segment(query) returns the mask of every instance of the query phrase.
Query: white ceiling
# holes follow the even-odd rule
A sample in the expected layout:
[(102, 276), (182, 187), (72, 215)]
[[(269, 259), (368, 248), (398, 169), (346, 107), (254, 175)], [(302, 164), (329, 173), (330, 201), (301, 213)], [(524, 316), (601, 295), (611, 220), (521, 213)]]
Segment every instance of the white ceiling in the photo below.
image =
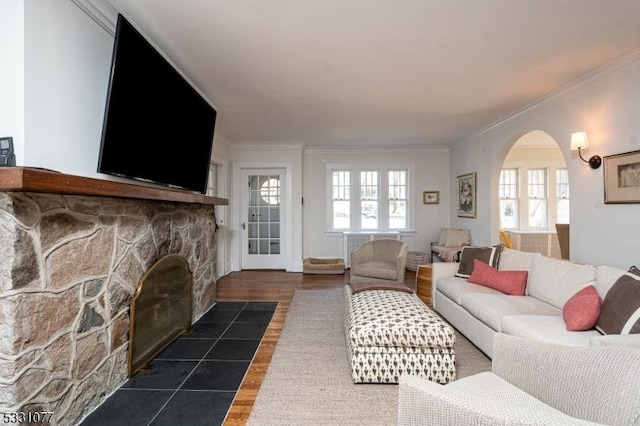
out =
[(225, 0), (109, 0), (112, 4), (158, 45), (206, 95), (218, 110), (217, 128), (233, 143), (303, 143), (309, 147), (358, 147), (447, 145), (454, 143), (630, 53), (640, 47), (640, 0)]

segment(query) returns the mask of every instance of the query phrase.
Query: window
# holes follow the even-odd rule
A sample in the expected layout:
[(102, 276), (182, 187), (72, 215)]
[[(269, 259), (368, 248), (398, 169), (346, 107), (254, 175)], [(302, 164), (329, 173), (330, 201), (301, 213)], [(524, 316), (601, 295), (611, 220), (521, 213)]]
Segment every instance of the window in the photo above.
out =
[(556, 169), (556, 223), (569, 223), (569, 184), (568, 171), (565, 167), (564, 169)]
[(410, 225), (409, 173), (408, 169), (386, 167), (368, 167), (328, 165), (327, 175), (330, 182), (330, 189), (327, 217), (332, 230), (399, 230), (408, 229)]
[(500, 174), (499, 187), (500, 209), (500, 227), (503, 229), (514, 229), (518, 228), (519, 220), (519, 212), (518, 169), (503, 169)]
[(350, 229), (351, 206), (350, 183), (350, 170), (334, 170), (332, 173), (332, 185), (333, 201), (332, 205), (333, 229)]
[(527, 173), (528, 201), (528, 227), (534, 229), (547, 229), (547, 169), (540, 168), (538, 169), (528, 169)]
[(360, 196), (361, 220), (361, 229), (378, 229), (379, 205), (379, 193), (378, 189), (379, 185), (378, 180), (378, 171), (365, 170), (360, 172)]
[(403, 229), (407, 227), (407, 174), (406, 170), (391, 170), (388, 172), (389, 190), (389, 229)]

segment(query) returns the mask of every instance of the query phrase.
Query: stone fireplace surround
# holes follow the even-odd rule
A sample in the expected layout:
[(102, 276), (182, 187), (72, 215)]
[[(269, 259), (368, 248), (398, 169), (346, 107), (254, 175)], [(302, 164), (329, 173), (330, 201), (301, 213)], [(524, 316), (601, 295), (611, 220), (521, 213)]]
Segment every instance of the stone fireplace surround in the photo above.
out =
[(139, 280), (150, 266), (169, 253), (178, 253), (187, 260), (193, 275), (193, 322), (214, 305), (216, 290), (215, 279), (216, 253), (214, 205), (226, 205), (228, 200), (171, 190), (86, 178), (27, 168), (6, 168), (0, 172), (0, 412), (28, 412), (41, 411), (53, 413), (50, 424), (75, 425), (127, 380), (127, 349), (129, 325), (129, 305)]

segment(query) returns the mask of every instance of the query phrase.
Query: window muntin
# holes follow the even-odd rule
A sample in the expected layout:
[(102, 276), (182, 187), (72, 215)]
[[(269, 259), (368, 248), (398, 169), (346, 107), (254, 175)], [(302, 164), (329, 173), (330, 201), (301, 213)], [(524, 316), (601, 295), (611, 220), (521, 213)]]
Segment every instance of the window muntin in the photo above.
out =
[(547, 169), (543, 168), (527, 169), (528, 220), (528, 227), (532, 229), (547, 229)]
[(327, 203), (326, 216), (329, 229), (337, 231), (367, 231), (406, 230), (411, 227), (411, 211), (412, 205), (410, 179), (410, 169), (395, 166), (342, 164), (326, 164)]
[(570, 212), (569, 208), (570, 204), (569, 197), (570, 196), (569, 189), (569, 178), (567, 168), (556, 169), (556, 223), (569, 223), (570, 217)]
[(407, 227), (407, 170), (390, 170), (388, 173), (388, 199), (389, 203), (388, 207), (389, 213), (389, 229), (403, 229)]
[(332, 207), (333, 229), (349, 229), (351, 226), (351, 185), (350, 181), (351, 177), (351, 172), (348, 170), (334, 170), (332, 173)]
[(500, 227), (503, 229), (514, 229), (518, 228), (519, 222), (519, 193), (518, 189), (519, 185), (518, 178), (518, 169), (505, 169), (501, 170), (499, 184), (500, 212)]
[(379, 229), (379, 190), (378, 171), (374, 170), (364, 170), (360, 172), (360, 198), (361, 220), (361, 229)]

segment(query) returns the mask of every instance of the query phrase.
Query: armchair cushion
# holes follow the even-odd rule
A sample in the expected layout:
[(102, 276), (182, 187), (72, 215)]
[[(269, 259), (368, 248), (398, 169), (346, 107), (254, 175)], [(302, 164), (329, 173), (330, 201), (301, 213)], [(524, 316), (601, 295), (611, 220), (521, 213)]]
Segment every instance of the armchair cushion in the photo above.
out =
[(406, 266), (406, 260), (408, 249), (407, 244), (398, 240), (382, 239), (380, 240), (367, 241), (351, 253), (351, 272), (350, 270), (351, 279), (361, 279), (363, 278), (372, 279), (390, 280), (404, 282), (404, 278)]

